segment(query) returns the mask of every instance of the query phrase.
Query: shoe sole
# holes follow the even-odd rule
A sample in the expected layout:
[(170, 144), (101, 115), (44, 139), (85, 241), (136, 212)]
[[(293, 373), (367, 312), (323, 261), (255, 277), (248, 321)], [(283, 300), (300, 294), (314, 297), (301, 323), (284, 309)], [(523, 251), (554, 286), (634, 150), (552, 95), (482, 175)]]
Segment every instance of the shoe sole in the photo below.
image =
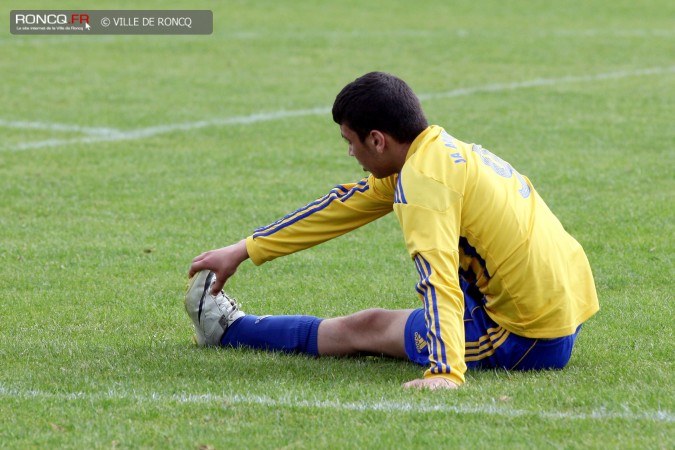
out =
[[(211, 284), (212, 279), (215, 277), (215, 273), (210, 271), (209, 270), (207, 275), (203, 282), (204, 287), (200, 299), (198, 313), (198, 322), (201, 323), (201, 317), (203, 309), (204, 299), (206, 295)], [(188, 283), (188, 287), (186, 293), (184, 301), (185, 308), (189, 314), (188, 305), (188, 297), (187, 293), (191, 291), (194, 285), (200, 277), (200, 276), (203, 271), (199, 272), (189, 279)], [(198, 339), (197, 332), (193, 336), (193, 343), (197, 346), (203, 346), (203, 344), (200, 344)]]

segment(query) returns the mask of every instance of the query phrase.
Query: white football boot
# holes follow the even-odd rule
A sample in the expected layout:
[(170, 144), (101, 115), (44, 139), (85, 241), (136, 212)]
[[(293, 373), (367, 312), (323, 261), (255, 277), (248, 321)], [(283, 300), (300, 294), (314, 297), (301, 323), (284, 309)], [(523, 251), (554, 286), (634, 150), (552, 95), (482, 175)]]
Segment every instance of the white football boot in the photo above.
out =
[(240, 310), (234, 299), (229, 298), (222, 290), (215, 296), (210, 293), (211, 287), (216, 279), (215, 273), (207, 270), (196, 273), (190, 280), (185, 297), (185, 308), (194, 326), (196, 334), (193, 341), (199, 346), (219, 346), (221, 338), (228, 327), (235, 321), (246, 314)]

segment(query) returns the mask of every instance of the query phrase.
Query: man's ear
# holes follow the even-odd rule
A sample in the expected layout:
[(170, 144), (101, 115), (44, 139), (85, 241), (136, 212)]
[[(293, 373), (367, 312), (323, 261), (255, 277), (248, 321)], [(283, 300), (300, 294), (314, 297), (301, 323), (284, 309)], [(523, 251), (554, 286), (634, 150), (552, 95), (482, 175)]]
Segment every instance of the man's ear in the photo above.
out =
[(386, 140), (386, 136), (381, 132), (377, 130), (371, 130), (368, 137), (371, 141), (373, 148), (379, 153), (383, 153), (384, 150), (387, 144)]

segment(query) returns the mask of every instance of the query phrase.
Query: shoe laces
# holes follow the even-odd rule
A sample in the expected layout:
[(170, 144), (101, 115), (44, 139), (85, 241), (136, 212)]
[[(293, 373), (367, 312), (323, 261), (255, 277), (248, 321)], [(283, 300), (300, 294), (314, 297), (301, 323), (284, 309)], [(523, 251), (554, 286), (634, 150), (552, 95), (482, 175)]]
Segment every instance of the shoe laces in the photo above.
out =
[(215, 298), (225, 304), (226, 309), (228, 316), (236, 312), (240, 309), (240, 304), (234, 298), (229, 296), (228, 296), (222, 289)]
[[(214, 298), (216, 301), (224, 306), (228, 317), (240, 310), (240, 304), (234, 298), (229, 296), (221, 289), (218, 293)], [(210, 293), (212, 285), (216, 282), (216, 278), (214, 277), (209, 288)]]

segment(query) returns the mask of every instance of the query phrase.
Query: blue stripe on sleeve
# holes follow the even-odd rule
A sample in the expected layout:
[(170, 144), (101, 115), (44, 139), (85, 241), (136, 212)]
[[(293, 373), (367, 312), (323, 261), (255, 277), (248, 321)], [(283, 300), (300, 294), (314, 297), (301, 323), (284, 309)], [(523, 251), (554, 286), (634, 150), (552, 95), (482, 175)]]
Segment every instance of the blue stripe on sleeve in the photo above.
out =
[(401, 174), (399, 172), (396, 185), (394, 203), (398, 203), (407, 204), (407, 201), (404, 194), (402, 186), (401, 178)]
[(420, 275), (420, 281), (417, 285), (424, 291), (425, 303), (425, 308), (428, 312), (430, 307), (433, 310), (435, 322), (431, 322), (430, 314), (427, 317), (429, 325), (433, 323), (435, 333), (430, 336), (433, 346), (433, 359), (437, 365), (432, 369), (432, 373), (436, 374), (443, 373), (449, 373), (451, 369), (448, 365), (445, 346), (441, 336), (440, 323), (440, 319), (438, 313), (438, 307), (436, 290), (430, 280), (432, 273), (432, 269), (428, 261), (418, 254), (415, 258), (416, 266)]
[(286, 220), (298, 214), (299, 214), (316, 205), (323, 203), (333, 195), (335, 195), (334, 190), (331, 190), (330, 193), (313, 202), (312, 202), (301, 208), (293, 212), (270, 224), (259, 228), (254, 231), (254, 237), (255, 233), (259, 233), (274, 227), (280, 224)]
[(285, 216), (278, 220), (266, 226), (261, 227), (253, 231), (256, 232), (260, 232), (275, 226), (291, 217), (304, 211), (316, 205), (321, 203), (327, 199), (332, 195), (342, 196), (350, 191), (342, 185), (337, 185), (327, 194), (324, 196)]
[(357, 182), (355, 186), (348, 190), (343, 186), (339, 185), (334, 188), (326, 195), (315, 201), (310, 203), (299, 209), (268, 225), (256, 229), (253, 234), (254, 238), (273, 234), (284, 228), (328, 207), (335, 199), (344, 202), (350, 198), (357, 192), (366, 192), (370, 187), (367, 183), (367, 178)]
[(367, 183), (367, 182), (366, 178), (357, 183), (354, 187), (349, 190), (350, 191), (339, 200), (342, 202), (344, 202), (350, 198), (356, 193), (359, 192), (363, 192), (368, 191), (370, 187)]
[[(420, 276), (420, 280), (417, 284), (416, 289), (423, 296), (425, 319), (427, 326), (432, 324), (430, 312), (430, 307), (428, 301), (428, 297), (427, 293), (428, 289), (427, 281), (418, 255), (414, 260), (417, 270)], [(435, 361), (437, 361), (438, 349), (437, 341), (428, 335), (430, 352), (430, 357)]]

